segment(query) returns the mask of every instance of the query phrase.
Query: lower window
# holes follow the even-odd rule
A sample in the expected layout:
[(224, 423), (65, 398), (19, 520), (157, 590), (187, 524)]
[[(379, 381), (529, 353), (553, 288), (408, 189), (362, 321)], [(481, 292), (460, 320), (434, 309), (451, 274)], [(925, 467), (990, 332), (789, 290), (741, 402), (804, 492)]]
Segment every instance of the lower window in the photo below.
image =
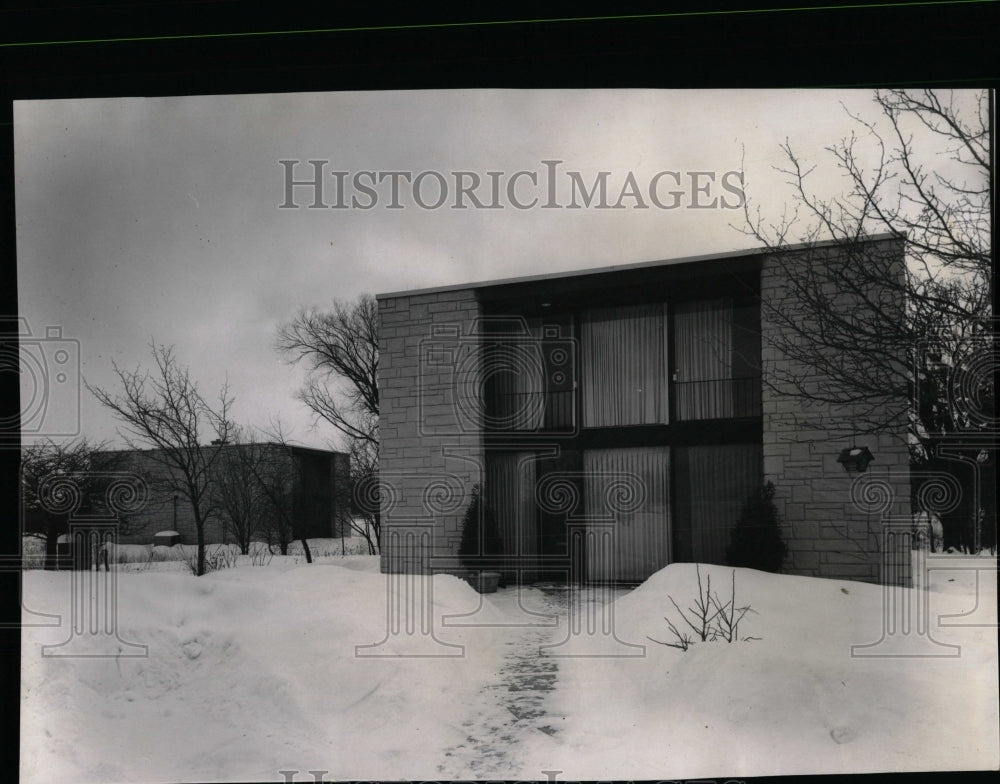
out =
[(727, 444), (683, 447), (674, 449), (675, 462), (674, 471), (675, 481), (674, 561), (724, 564), (732, 531), (749, 496), (758, 490), (762, 481), (762, 457), (760, 444)]

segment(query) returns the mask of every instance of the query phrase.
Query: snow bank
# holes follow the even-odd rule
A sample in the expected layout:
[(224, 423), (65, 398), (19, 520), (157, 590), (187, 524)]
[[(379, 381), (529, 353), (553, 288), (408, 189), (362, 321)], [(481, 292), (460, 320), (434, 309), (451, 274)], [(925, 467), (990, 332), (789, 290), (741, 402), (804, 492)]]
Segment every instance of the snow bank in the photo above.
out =
[[(374, 556), (357, 556), (302, 567), (287, 561), (261, 569), (228, 569), (199, 578), (180, 573), (119, 574), (119, 635), (125, 640), (150, 646), (147, 658), (93, 659), (42, 658), (39, 646), (64, 642), (68, 631), (64, 628), (26, 628), (22, 640), (21, 781), (124, 781), (281, 780), (280, 769), (329, 769), (342, 778), (406, 777), (411, 770), (435, 771), (439, 742), (462, 742), (461, 713), (497, 662), (488, 640), (464, 630), (449, 630), (449, 643), (466, 646), (464, 655), (443, 659), (358, 658), (355, 648), (385, 640), (387, 583)], [(25, 603), (34, 610), (69, 615), (70, 574), (37, 571), (24, 574)], [(435, 626), (441, 627), (441, 614), (474, 612), (480, 598), (464, 581), (444, 575), (433, 578)], [(381, 653), (407, 652), (406, 638), (379, 649)], [(463, 653), (459, 648), (440, 648), (443, 653)]]
[[(39, 646), (63, 642), (68, 634), (71, 573), (33, 571), (23, 575), (26, 607), (63, 616), (61, 628), (26, 626), (22, 638), (21, 780), (25, 782), (283, 780), (280, 770), (327, 771), (326, 779), (430, 779), (474, 777), (540, 779), (554, 769), (562, 780), (605, 778), (711, 778), (776, 774), (924, 770), (994, 769), (998, 766), (997, 649), (996, 626), (933, 628), (937, 641), (961, 646), (961, 657), (942, 659), (852, 659), (850, 646), (877, 641), (881, 630), (883, 589), (879, 586), (736, 570), (736, 603), (753, 605), (740, 630), (753, 641), (696, 643), (686, 652), (649, 642), (648, 636), (670, 640), (663, 615), (679, 620), (667, 596), (688, 607), (697, 589), (694, 565), (672, 565), (614, 603), (615, 634), (622, 640), (647, 646), (641, 658), (554, 658), (554, 691), (539, 692), (542, 718), (513, 716), (510, 701), (524, 685), (509, 653), (520, 649), (532, 660), (539, 644), (566, 635), (566, 616), (554, 630), (503, 625), (525, 617), (512, 589), (482, 598), (455, 576), (390, 578), (378, 573), (378, 557), (357, 555), (304, 565), (278, 556), (266, 567), (225, 569), (198, 579), (186, 573), (119, 573), (120, 638), (149, 646), (147, 658), (42, 658)], [(930, 616), (967, 613), (977, 606), (976, 571), (934, 571), (930, 595)], [(389, 636), (386, 606), (400, 601), (400, 588), (430, 591), (433, 640), (414, 628)], [(976, 620), (996, 623), (996, 571), (980, 571)], [(520, 599), (530, 610), (554, 606), (551, 595), (531, 588)], [(701, 567), (726, 600), (731, 569)], [(423, 656), (380, 658), (357, 653), (413, 654), (416, 641)]]
[[(740, 627), (740, 636), (759, 638), (740, 642), (696, 642), (685, 652), (649, 640), (674, 641), (663, 618), (667, 615), (679, 629), (687, 629), (668, 596), (686, 611), (697, 596), (698, 583), (694, 564), (675, 564), (664, 569), (615, 604), (615, 630), (621, 639), (647, 645), (643, 658), (610, 660), (567, 659), (560, 673), (556, 702), (567, 717), (565, 733), (574, 751), (561, 759), (566, 778), (689, 778), (892, 771), (994, 769), (1000, 764), (996, 628), (935, 628), (932, 634), (939, 642), (962, 645), (958, 658), (860, 658), (852, 655), (852, 646), (879, 641), (882, 631), (883, 587), (862, 583), (776, 575), (745, 569), (735, 569), (737, 605), (752, 605)], [(932, 573), (929, 616), (971, 610), (975, 605), (975, 572), (941, 571)], [(731, 592), (732, 568), (701, 565), (701, 575), (726, 602)], [(996, 571), (980, 572), (980, 601), (991, 604), (986, 615), (996, 623)]]

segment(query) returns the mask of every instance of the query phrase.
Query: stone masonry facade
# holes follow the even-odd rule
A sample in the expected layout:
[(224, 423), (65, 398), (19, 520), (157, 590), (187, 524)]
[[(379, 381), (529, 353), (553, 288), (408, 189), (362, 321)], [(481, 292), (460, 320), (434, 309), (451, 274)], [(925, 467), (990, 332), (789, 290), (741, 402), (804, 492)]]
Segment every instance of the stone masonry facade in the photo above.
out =
[[(458, 289), (379, 299), (380, 468), (381, 510), (383, 544), (381, 566), (384, 572), (422, 572), (458, 566), (457, 554), (464, 514), (473, 485), (483, 480), (482, 402), (478, 393), (479, 363), (479, 341), (477, 331), (481, 310), (472, 289)], [(414, 537), (426, 536), (431, 549), (407, 544)]]
[[(821, 274), (836, 262), (836, 249), (831, 248), (778, 258), (766, 257), (761, 270), (762, 393), (764, 478), (776, 484), (776, 504), (784, 524), (784, 538), (790, 550), (782, 570), (787, 573), (878, 582), (883, 581), (882, 523), (888, 516), (898, 521), (910, 518), (909, 459), (906, 416), (896, 418), (878, 433), (865, 434), (862, 424), (878, 417), (871, 400), (850, 404), (829, 404), (803, 399), (786, 380), (793, 378), (803, 382), (802, 387), (820, 392), (832, 382), (816, 372), (815, 367), (787, 356), (779, 348), (791, 335), (776, 313), (803, 313), (803, 306), (787, 276)], [(836, 459), (843, 447), (866, 446), (876, 458), (864, 474), (849, 474)], [(901, 240), (884, 240), (872, 248), (874, 254), (888, 254), (902, 276), (903, 249)], [(886, 401), (885, 412), (900, 410), (899, 401)], [(844, 301), (844, 308), (864, 308), (859, 302)], [(898, 318), (903, 319), (902, 303), (898, 303)]]
[[(484, 457), (477, 329), (481, 313), (474, 285), (379, 296), (380, 474), (383, 572), (427, 572), (456, 567), (462, 520), (473, 486), (482, 480)], [(909, 517), (909, 475), (905, 417), (875, 436), (855, 433), (857, 418), (872, 415), (872, 405), (808, 405), (775, 380), (776, 375), (793, 376), (822, 387), (828, 381), (776, 350), (784, 326), (768, 313), (801, 307), (784, 277), (799, 264), (804, 273), (828, 263), (831, 249), (793, 261), (764, 255), (761, 263), (762, 401), (763, 479), (773, 481), (789, 553), (782, 570), (793, 574), (877, 582), (883, 579), (881, 548), (882, 521), (890, 516), (898, 520)], [(849, 474), (836, 459), (842, 448), (866, 445), (876, 457), (867, 474)], [(901, 240), (881, 240), (883, 249), (903, 264)]]

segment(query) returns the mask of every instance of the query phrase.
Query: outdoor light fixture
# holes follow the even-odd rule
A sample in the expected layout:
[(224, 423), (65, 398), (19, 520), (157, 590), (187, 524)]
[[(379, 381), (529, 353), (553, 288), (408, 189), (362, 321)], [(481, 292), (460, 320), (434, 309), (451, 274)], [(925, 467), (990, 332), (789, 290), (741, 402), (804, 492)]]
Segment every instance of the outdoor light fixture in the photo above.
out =
[(842, 464), (848, 473), (861, 473), (866, 471), (869, 464), (875, 458), (867, 447), (857, 447), (856, 446), (842, 449), (836, 461)]

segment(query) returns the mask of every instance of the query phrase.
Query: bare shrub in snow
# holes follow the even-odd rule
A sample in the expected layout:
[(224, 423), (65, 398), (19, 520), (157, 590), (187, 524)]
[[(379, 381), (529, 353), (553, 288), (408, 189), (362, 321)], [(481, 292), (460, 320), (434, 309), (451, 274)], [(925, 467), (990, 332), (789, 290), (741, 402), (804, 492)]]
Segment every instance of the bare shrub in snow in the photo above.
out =
[(691, 636), (686, 633), (681, 633), (668, 617), (664, 616), (664, 619), (668, 625), (669, 629), (676, 638), (676, 642), (665, 642), (648, 636), (650, 640), (666, 646), (678, 648), (686, 652), (692, 642)]
[(752, 610), (750, 606), (736, 607), (735, 596), (735, 569), (732, 576), (731, 596), (727, 602), (723, 604), (716, 593), (711, 596), (711, 602), (717, 610), (715, 628), (717, 636), (729, 643), (739, 639), (738, 632), (740, 623), (745, 615)]
[[(252, 566), (268, 566), (273, 558), (273, 554), (269, 546), (265, 543), (255, 542), (251, 543), (250, 556)], [(255, 547), (252, 545), (260, 545)]]
[[(240, 553), (238, 546), (218, 545), (212, 552), (205, 552), (203, 569), (201, 573), (204, 574), (228, 568), (233, 568), (237, 566)], [(199, 575), (197, 551), (186, 551), (184, 562), (195, 576)]]
[[(179, 363), (172, 347), (161, 346), (154, 342), (150, 346), (155, 366), (153, 372), (129, 371), (112, 364), (121, 392), (86, 386), (124, 425), (123, 436), (131, 449), (153, 447), (148, 456), (161, 465), (164, 474), (160, 483), (188, 501), (193, 513), (197, 544), (196, 574), (205, 572), (205, 525), (216, 512), (216, 500), (210, 491), (215, 463), (223, 451), (217, 447), (227, 441), (234, 426), (228, 415), (233, 402), (225, 382), (220, 390), (218, 404), (212, 404), (202, 395), (187, 368)], [(203, 436), (210, 429), (216, 436), (212, 446), (203, 446)]]
[[(710, 574), (703, 585), (700, 573), (700, 566), (696, 564), (696, 571), (698, 583), (698, 595), (692, 606), (687, 611), (683, 611), (671, 595), (668, 598), (684, 622), (692, 629), (698, 640), (703, 641), (723, 640), (729, 643), (739, 640), (739, 625), (746, 614), (752, 611), (750, 605), (737, 607), (735, 597), (735, 569), (732, 574), (731, 597), (724, 603), (717, 593), (712, 593)], [(687, 632), (682, 632), (670, 618), (663, 616), (674, 638), (675, 642), (667, 642), (647, 636), (652, 642), (686, 651), (695, 640)], [(758, 639), (744, 636), (743, 640)]]
[(681, 610), (672, 596), (667, 596), (683, 619), (692, 629), (702, 642), (714, 637), (714, 629), (711, 623), (719, 612), (714, 607), (711, 597), (711, 582), (710, 575), (707, 576), (705, 588), (703, 588), (700, 573), (700, 566), (696, 565), (696, 571), (698, 582), (698, 597), (694, 603), (694, 607), (689, 607), (688, 612), (690, 616)]

